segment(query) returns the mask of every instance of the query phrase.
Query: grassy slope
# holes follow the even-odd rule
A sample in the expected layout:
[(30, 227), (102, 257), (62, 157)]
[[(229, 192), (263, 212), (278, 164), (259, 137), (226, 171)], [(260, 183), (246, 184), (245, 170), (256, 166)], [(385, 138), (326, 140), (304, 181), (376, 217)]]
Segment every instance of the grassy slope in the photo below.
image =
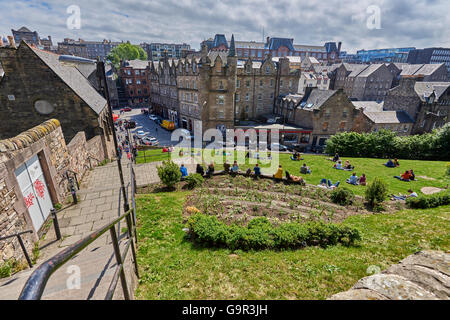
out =
[[(383, 159), (363, 158), (343, 158), (343, 163), (348, 159), (355, 167), (355, 171), (359, 177), (363, 173), (366, 173), (369, 184), (374, 177), (381, 177), (388, 185), (389, 189), (389, 193), (399, 193), (406, 194), (408, 189), (411, 188), (420, 194), (420, 189), (425, 186), (440, 187), (444, 187), (449, 184), (450, 178), (445, 176), (446, 168), (446, 161), (399, 160), (400, 164), (400, 168), (388, 168), (382, 165), (388, 160)], [(364, 195), (365, 187), (359, 186), (355, 186), (345, 183), (346, 179), (349, 178), (352, 172), (340, 170), (332, 169), (333, 162), (329, 161), (326, 156), (310, 155), (304, 155), (304, 160), (300, 161), (294, 161), (290, 160), (290, 154), (280, 154), (280, 164), (293, 175), (300, 175), (300, 166), (305, 163), (312, 168), (312, 174), (308, 175), (302, 175), (307, 182), (311, 184), (317, 185), (323, 177), (329, 179), (334, 182), (339, 181), (345, 186), (351, 189), (358, 195)], [(392, 177), (395, 175), (401, 175), (404, 171), (412, 168), (417, 176), (426, 176), (437, 180), (428, 180), (418, 177), (418, 181), (410, 182), (404, 182)], [(148, 150), (145, 154), (152, 154), (151, 161), (159, 161), (167, 159), (167, 154), (160, 151), (162, 150)], [(244, 170), (254, 167), (254, 164), (241, 165), (239, 169)], [(262, 172), (266, 174), (274, 174), (262, 166)], [(222, 165), (216, 165), (217, 170), (223, 169)], [(143, 163), (145, 159), (138, 159), (138, 163)]]
[(358, 279), (367, 276), (366, 270), (371, 265), (378, 265), (382, 270), (409, 255), (422, 249), (450, 250), (450, 206), (426, 210), (406, 210), (393, 214), (382, 214), (363, 216), (353, 216), (343, 223), (357, 228), (361, 231), (363, 239), (358, 247), (307, 248), (302, 250), (277, 252), (271, 251), (249, 252), (237, 251), (239, 258), (229, 256), (232, 252), (226, 249), (218, 249), (214, 250), (196, 247), (184, 239), (182, 209), (187, 192), (175, 192), (139, 196), (137, 203), (139, 234), (138, 259), (141, 275), (140, 284), (136, 293), (137, 299), (325, 299), (333, 294), (350, 288)]

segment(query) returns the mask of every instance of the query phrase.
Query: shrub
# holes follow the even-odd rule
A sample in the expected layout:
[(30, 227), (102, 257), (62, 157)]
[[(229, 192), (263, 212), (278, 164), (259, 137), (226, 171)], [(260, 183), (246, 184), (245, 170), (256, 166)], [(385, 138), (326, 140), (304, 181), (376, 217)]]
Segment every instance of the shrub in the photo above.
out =
[(373, 207), (377, 207), (379, 205), (385, 200), (388, 193), (388, 191), (386, 183), (378, 178), (376, 178), (371, 182), (373, 183), (369, 183), (365, 193), (365, 198), (369, 205)]
[(335, 203), (339, 204), (340, 205), (349, 205), (353, 203), (355, 197), (353, 191), (347, 188), (343, 187), (344, 188), (337, 188), (332, 191), (330, 195), (331, 200)]
[(441, 192), (429, 195), (426, 195), (418, 197), (413, 197), (407, 198), (406, 203), (410, 208), (417, 209), (423, 209), (432, 208), (436, 207), (450, 204), (450, 190), (445, 192)]
[(212, 246), (226, 247), (234, 250), (239, 249), (245, 250), (280, 249), (289, 248), (293, 249), (303, 247), (307, 245), (319, 245), (324, 247), (340, 243), (344, 245), (351, 245), (360, 238), (359, 230), (339, 225), (316, 222), (303, 224), (292, 222), (274, 226), (266, 217), (259, 217), (254, 219), (245, 227), (234, 224), (228, 225), (218, 220), (216, 216), (210, 216), (202, 214), (196, 214), (188, 219), (188, 225), (191, 234), (197, 242)]
[(450, 176), (450, 162), (447, 162), (446, 169), (447, 167), (446, 171), (446, 175)]
[(13, 260), (8, 260), (6, 261), (0, 265), (0, 278), (5, 278), (11, 276), (13, 268)]
[(195, 173), (196, 174), (192, 174), (186, 177), (185, 181), (187, 182), (187, 186), (189, 189), (193, 189), (197, 187), (202, 185), (204, 181), (204, 179), (201, 174)]
[(181, 174), (180, 169), (177, 164), (172, 161), (166, 160), (167, 161), (163, 161), (162, 165), (157, 167), (158, 175), (161, 181), (169, 188), (173, 188), (176, 183), (180, 181), (181, 177)]

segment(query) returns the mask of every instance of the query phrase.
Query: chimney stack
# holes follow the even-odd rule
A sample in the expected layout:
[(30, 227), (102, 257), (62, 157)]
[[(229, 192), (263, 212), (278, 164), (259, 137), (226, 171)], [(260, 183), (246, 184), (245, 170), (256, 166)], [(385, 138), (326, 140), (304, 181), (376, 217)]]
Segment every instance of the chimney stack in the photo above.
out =
[(340, 40), (338, 43), (337, 53), (340, 54), (342, 42)]
[(10, 47), (15, 48), (16, 48), (16, 46), (13, 36), (8, 36), (8, 39)]

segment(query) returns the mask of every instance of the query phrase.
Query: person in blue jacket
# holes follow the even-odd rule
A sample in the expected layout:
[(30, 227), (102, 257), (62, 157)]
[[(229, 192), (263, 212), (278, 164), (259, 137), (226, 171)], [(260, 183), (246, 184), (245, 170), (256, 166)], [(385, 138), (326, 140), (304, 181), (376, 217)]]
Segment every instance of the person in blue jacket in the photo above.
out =
[(180, 170), (182, 177), (181, 175), (181, 179), (185, 179), (188, 175), (187, 168), (183, 165), (185, 164), (181, 164)]

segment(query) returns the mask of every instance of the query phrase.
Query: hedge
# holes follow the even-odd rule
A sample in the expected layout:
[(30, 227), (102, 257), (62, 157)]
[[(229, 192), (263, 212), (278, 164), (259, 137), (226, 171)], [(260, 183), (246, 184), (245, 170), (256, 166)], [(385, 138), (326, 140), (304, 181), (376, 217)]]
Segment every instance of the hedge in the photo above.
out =
[(190, 230), (190, 234), (196, 242), (213, 247), (226, 247), (234, 250), (239, 249), (243, 250), (284, 249), (290, 248), (291, 249), (301, 248), (307, 246), (319, 246), (326, 247), (331, 245), (342, 244), (348, 246), (353, 244), (360, 239), (360, 235), (359, 230), (340, 225), (332, 224), (326, 224), (322, 222), (310, 222), (302, 224), (293, 222), (285, 223), (275, 227), (266, 217), (259, 217), (250, 221), (247, 226), (241, 226), (234, 224), (228, 225), (218, 220), (216, 216), (211, 216), (198, 213), (189, 218), (187, 224)]
[(425, 195), (418, 197), (413, 197), (407, 198), (406, 203), (410, 208), (417, 209), (423, 209), (432, 208), (436, 207), (450, 204), (450, 191), (447, 190), (446, 192), (441, 192), (429, 195)]
[(421, 135), (399, 136), (394, 132), (386, 130), (381, 130), (377, 132), (368, 133), (344, 132), (333, 136), (327, 140), (326, 153), (331, 154), (339, 153), (340, 156), (353, 157), (388, 158), (413, 159), (444, 160), (450, 159), (450, 124), (447, 123), (445, 126), (430, 133)]

